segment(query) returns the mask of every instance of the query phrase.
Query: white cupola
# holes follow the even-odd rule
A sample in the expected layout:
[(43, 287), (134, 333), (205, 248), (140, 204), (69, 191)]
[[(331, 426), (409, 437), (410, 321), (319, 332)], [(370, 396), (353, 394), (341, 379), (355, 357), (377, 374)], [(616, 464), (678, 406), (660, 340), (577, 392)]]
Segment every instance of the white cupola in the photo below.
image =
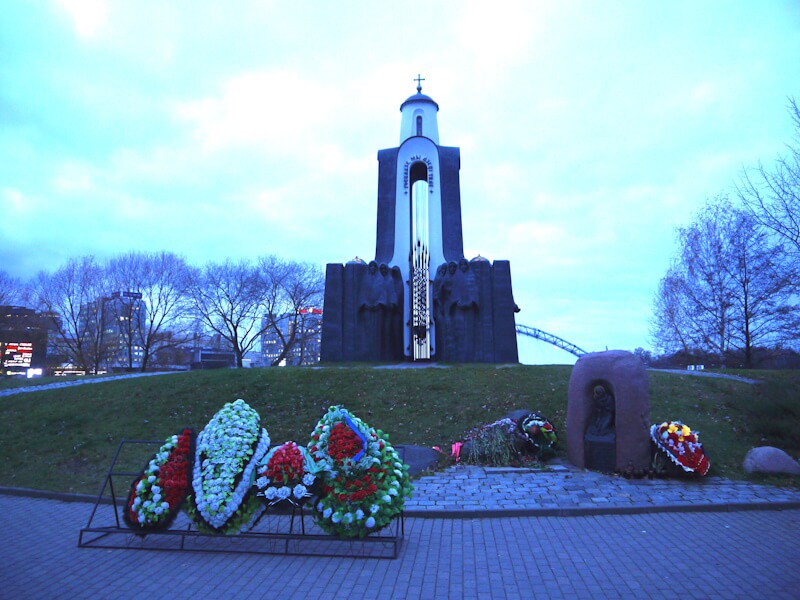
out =
[(408, 139), (414, 137), (425, 137), (431, 140), (434, 144), (439, 145), (439, 138), (437, 118), (438, 104), (430, 97), (421, 93), (421, 83), (423, 79), (418, 76), (417, 81), (417, 93), (409, 97), (402, 103), (400, 110), (402, 115), (401, 122), (400, 145)]

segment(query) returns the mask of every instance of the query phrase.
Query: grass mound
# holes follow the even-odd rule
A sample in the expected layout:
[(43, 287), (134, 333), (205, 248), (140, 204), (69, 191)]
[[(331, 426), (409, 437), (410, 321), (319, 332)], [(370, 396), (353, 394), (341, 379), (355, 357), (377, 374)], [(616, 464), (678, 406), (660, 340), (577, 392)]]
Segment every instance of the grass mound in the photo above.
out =
[[(0, 397), (0, 453), (0, 485), (68, 492), (95, 493), (121, 439), (159, 440), (184, 425), (200, 429), (224, 403), (241, 398), (258, 411), (273, 440), (308, 440), (315, 424), (331, 405), (342, 405), (391, 436), (393, 443), (448, 447), (470, 428), (502, 418), (512, 410), (523, 408), (545, 413), (564, 439), (570, 366), (512, 366), (481, 365), (433, 369), (375, 369), (367, 366), (203, 371), (123, 380)], [(798, 425), (800, 413), (800, 371), (774, 372), (751, 371), (742, 374), (765, 382), (755, 385), (730, 380), (655, 372), (650, 373), (652, 423), (679, 419), (699, 431), (712, 463), (711, 475), (745, 479), (741, 466), (746, 451), (757, 445), (775, 445), (796, 456), (800, 453)], [(138, 470), (146, 456), (139, 456), (120, 468)]]

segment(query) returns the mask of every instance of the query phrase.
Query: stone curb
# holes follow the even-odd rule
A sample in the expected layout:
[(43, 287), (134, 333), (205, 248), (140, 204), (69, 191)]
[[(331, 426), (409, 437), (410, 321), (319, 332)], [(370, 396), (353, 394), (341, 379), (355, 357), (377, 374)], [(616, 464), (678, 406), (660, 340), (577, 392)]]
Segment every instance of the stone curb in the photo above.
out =
[[(790, 501), (775, 502), (763, 501), (747, 502), (683, 504), (611, 506), (599, 507), (531, 508), (468, 510), (425, 510), (413, 509), (404, 511), (404, 516), (410, 518), (439, 519), (484, 519), (526, 517), (567, 517), (663, 513), (716, 512), (731, 512), (761, 510), (791, 510), (800, 509), (800, 502)], [(0, 487), (0, 495), (45, 499), (67, 502), (76, 502), (93, 503), (97, 501), (97, 496), (85, 494), (72, 494), (25, 488)], [(99, 501), (103, 504), (111, 504), (111, 498), (104, 497)]]

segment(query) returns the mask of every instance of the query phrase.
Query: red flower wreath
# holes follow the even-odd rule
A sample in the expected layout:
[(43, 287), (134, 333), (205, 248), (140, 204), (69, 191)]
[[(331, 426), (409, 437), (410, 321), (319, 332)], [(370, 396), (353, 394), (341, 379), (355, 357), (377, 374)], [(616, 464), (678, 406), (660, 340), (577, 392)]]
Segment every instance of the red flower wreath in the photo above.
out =
[[(144, 532), (166, 529), (177, 515), (188, 493), (192, 472), (194, 431), (190, 428), (186, 428), (179, 434), (168, 439), (145, 467), (142, 474), (133, 482), (123, 517), (127, 525), (133, 529)], [(167, 457), (162, 456), (168, 451)]]

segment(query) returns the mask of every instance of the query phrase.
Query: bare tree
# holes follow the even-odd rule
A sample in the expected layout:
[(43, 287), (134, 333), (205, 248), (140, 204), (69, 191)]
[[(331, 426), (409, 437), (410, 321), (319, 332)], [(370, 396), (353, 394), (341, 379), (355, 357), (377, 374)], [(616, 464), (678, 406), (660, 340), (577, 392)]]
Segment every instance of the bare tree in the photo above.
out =
[(745, 171), (738, 186), (738, 194), (744, 205), (758, 222), (773, 233), (787, 246), (787, 250), (795, 256), (795, 260), (800, 260), (800, 108), (794, 98), (790, 98), (788, 109), (794, 124), (794, 143), (788, 145), (788, 153), (778, 157), (771, 169), (760, 163), (757, 168)]
[(222, 264), (210, 263), (200, 272), (190, 288), (190, 292), (194, 309), (204, 325), (230, 343), (236, 358), (236, 366), (242, 368), (245, 354), (252, 349), (264, 329), (261, 318), (264, 311), (264, 298), (263, 281), (250, 261), (244, 260), (237, 262), (228, 260)]
[(725, 265), (726, 270), (733, 284), (732, 302), (735, 319), (732, 335), (733, 345), (744, 353), (744, 366), (750, 369), (753, 365), (753, 350), (760, 346), (779, 347), (795, 338), (800, 320), (800, 308), (794, 288), (800, 274), (797, 263), (787, 256), (785, 246), (779, 243), (746, 211), (736, 210), (729, 214), (727, 225), (730, 255)]
[(690, 329), (683, 292), (684, 281), (678, 267), (673, 266), (660, 281), (654, 304), (654, 317), (651, 332), (656, 348), (666, 355), (678, 352), (689, 353), (692, 343), (688, 335)]
[(44, 272), (38, 273), (31, 285), (32, 296), (38, 308), (52, 315), (53, 324), (58, 332), (64, 351), (71, 363), (89, 372), (97, 372), (108, 355), (108, 341), (105, 333), (104, 312), (105, 299), (109, 293), (104, 271), (91, 255), (77, 259), (70, 259), (68, 263), (52, 274)]
[(109, 262), (108, 269), (115, 291), (130, 292), (127, 300), (118, 306), (126, 313), (121, 315), (124, 328), (122, 332), (127, 349), (129, 369), (134, 366), (134, 349), (140, 347), (142, 353), (140, 369), (146, 371), (153, 355), (162, 350), (187, 342), (190, 338), (190, 324), (186, 318), (191, 305), (188, 296), (192, 271), (183, 258), (171, 253), (162, 251), (154, 253), (133, 252), (114, 258)]
[(271, 366), (279, 365), (289, 354), (295, 345), (300, 344), (301, 355), (307, 342), (305, 322), (308, 310), (320, 306), (324, 289), (324, 279), (320, 269), (310, 263), (288, 262), (272, 256), (260, 258), (259, 269), (264, 280), (265, 298), (264, 329), (273, 333), (279, 342), (282, 351), (272, 360)]
[(24, 287), (21, 282), (4, 271), (0, 271), (0, 305), (19, 305), (23, 300), (23, 293)]
[(714, 202), (707, 205), (696, 221), (688, 227), (678, 231), (681, 248), (680, 262), (681, 268), (680, 291), (685, 305), (683, 310), (690, 328), (685, 333), (693, 346), (717, 354), (722, 365), (729, 350), (733, 317), (732, 310), (732, 282), (725, 267), (729, 252), (727, 246), (728, 240), (725, 232), (719, 227), (723, 224), (724, 209), (721, 203)]
[(797, 270), (786, 258), (784, 248), (775, 242), (748, 212), (733, 207), (727, 198), (718, 198), (707, 204), (692, 224), (678, 231), (680, 248), (679, 257), (661, 283), (656, 297), (653, 334), (657, 346), (666, 350), (690, 352), (696, 350), (716, 354), (722, 365), (733, 352), (742, 352), (746, 367), (753, 367), (753, 349), (761, 345), (778, 346), (790, 339), (797, 322), (797, 298), (793, 293)]
[(283, 260), (273, 256), (259, 258), (256, 264), (244, 260), (237, 263), (230, 261), (220, 264), (208, 264), (191, 287), (194, 309), (204, 325), (230, 344), (236, 357), (237, 368), (242, 366), (244, 355), (251, 350), (266, 331), (274, 331), (281, 343), (281, 353), (272, 365), (279, 364), (288, 354), (300, 334), (303, 309), (319, 305), (323, 287), (322, 273), (312, 265)]

